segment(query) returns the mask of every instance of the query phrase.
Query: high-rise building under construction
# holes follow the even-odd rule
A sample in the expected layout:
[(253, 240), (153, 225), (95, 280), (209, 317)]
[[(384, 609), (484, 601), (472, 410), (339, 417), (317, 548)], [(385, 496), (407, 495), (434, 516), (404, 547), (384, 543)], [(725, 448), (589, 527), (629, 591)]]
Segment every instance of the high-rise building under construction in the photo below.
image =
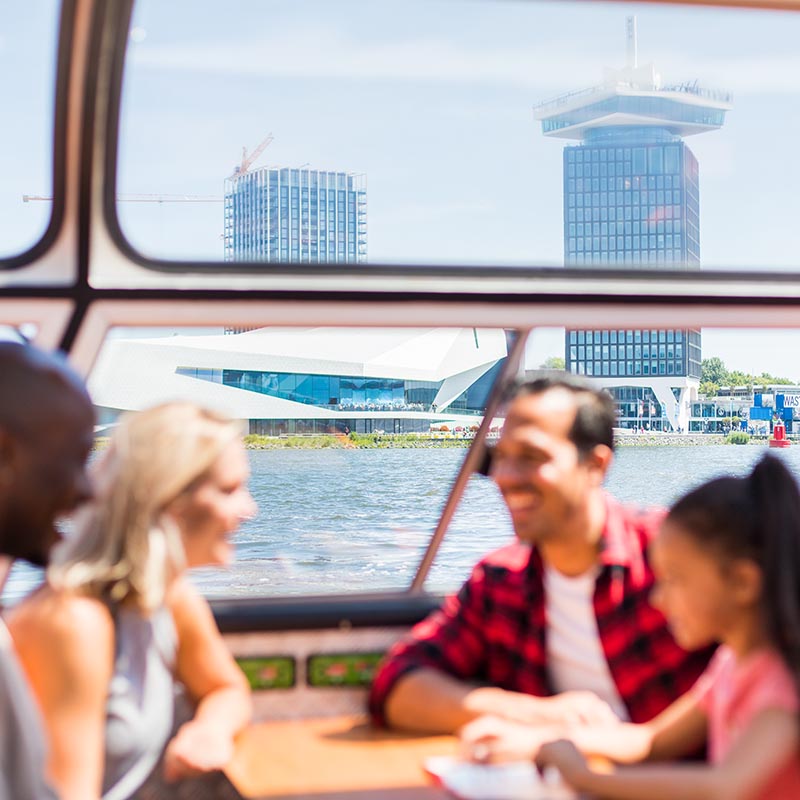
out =
[[(564, 218), (564, 264), (581, 268), (645, 269), (697, 267), (700, 262), (699, 223), (699, 171), (697, 159), (683, 140), (687, 136), (720, 129), (731, 103), (730, 93), (701, 88), (695, 83), (663, 85), (652, 64), (639, 67), (636, 50), (636, 21), (628, 19), (628, 56), (626, 68), (608, 72), (604, 84), (567, 94), (535, 107), (545, 136), (574, 140), (563, 152)], [(655, 429), (687, 429), (690, 402), (696, 397), (701, 371), (701, 331), (691, 329), (625, 330), (623, 320), (617, 328), (566, 331), (565, 358), (567, 370), (593, 377), (610, 390), (617, 401), (619, 424), (624, 427), (646, 426)]]
[(224, 257), (226, 261), (284, 262), (299, 264), (320, 264), (325, 263), (352, 264), (365, 262), (367, 257), (367, 218), (366, 179), (364, 175), (302, 168), (264, 168), (237, 171), (225, 181), (224, 206)]

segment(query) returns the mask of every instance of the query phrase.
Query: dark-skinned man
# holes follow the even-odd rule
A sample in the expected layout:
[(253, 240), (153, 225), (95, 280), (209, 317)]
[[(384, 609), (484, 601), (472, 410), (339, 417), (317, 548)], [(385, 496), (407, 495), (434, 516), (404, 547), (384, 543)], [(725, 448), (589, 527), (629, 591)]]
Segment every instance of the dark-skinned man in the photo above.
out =
[[(0, 555), (13, 559), (20, 558), (39, 566), (47, 565), (51, 548), (60, 538), (58, 521), (91, 496), (90, 484), (86, 471), (86, 460), (92, 446), (94, 417), (91, 403), (81, 380), (60, 357), (47, 354), (33, 347), (9, 342), (0, 342)], [(0, 800), (50, 800), (56, 796), (47, 784), (44, 772), (46, 746), (38, 710), (30, 694), (5, 624), (0, 620)]]

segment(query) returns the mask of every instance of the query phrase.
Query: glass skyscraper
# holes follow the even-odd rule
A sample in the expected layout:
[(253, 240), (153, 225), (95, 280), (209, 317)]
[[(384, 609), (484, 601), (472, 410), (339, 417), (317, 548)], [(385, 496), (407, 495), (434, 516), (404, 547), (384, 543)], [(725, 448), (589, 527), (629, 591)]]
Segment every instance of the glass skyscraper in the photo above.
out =
[(231, 176), (225, 183), (224, 208), (224, 257), (226, 261), (282, 262), (312, 264), (327, 263), (362, 263), (367, 259), (367, 215), (366, 180), (364, 175), (299, 168), (272, 168), (266, 167)]
[[(704, 89), (695, 83), (664, 86), (652, 65), (639, 67), (636, 61), (635, 20), (629, 20), (628, 66), (619, 71), (609, 71), (605, 84), (569, 94), (539, 105), (535, 111), (545, 136), (571, 139), (574, 143), (563, 150), (565, 264), (572, 267), (643, 269), (699, 267), (700, 260), (699, 227), (699, 169), (697, 160), (683, 140), (686, 136), (719, 129), (732, 102), (729, 93)], [(687, 428), (690, 402), (695, 399), (701, 372), (701, 337), (698, 329), (626, 330), (611, 327), (598, 330), (567, 330), (564, 357), (567, 370), (596, 378), (615, 395), (621, 427)]]

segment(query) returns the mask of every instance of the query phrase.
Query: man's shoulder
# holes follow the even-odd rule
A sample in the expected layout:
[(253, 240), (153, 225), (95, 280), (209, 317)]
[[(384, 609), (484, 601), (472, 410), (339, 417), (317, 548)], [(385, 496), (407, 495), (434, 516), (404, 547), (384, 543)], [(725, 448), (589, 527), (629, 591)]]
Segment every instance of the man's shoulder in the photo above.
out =
[(644, 546), (656, 536), (668, 511), (661, 507), (645, 507), (633, 504), (623, 503), (607, 494), (607, 504), (610, 524), (616, 523), (629, 533), (638, 534)]
[(514, 541), (485, 555), (478, 563), (477, 569), (486, 574), (498, 573), (515, 574), (523, 574), (528, 568), (532, 555), (532, 548), (528, 545)]

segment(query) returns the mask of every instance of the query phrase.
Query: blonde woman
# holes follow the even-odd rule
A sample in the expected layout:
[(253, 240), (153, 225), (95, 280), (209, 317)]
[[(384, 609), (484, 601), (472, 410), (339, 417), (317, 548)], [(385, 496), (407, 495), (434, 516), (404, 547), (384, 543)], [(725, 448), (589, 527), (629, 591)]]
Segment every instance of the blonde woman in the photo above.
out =
[[(17, 607), (9, 623), (12, 635), (42, 711), (50, 741), (49, 776), (63, 800), (120, 800), (134, 794), (163, 757), (163, 777), (171, 781), (221, 769), (231, 757), (234, 736), (248, 722), (252, 708), (247, 683), (224, 645), (207, 603), (183, 577), (187, 567), (227, 564), (232, 556), (231, 533), (256, 511), (247, 487), (248, 466), (238, 427), (227, 419), (189, 404), (166, 404), (125, 418), (115, 431), (109, 448), (95, 468), (96, 499), (76, 522), (76, 532), (56, 548), (46, 585)], [(178, 681), (197, 706), (193, 717), (170, 739), (173, 723), (173, 689)]]

